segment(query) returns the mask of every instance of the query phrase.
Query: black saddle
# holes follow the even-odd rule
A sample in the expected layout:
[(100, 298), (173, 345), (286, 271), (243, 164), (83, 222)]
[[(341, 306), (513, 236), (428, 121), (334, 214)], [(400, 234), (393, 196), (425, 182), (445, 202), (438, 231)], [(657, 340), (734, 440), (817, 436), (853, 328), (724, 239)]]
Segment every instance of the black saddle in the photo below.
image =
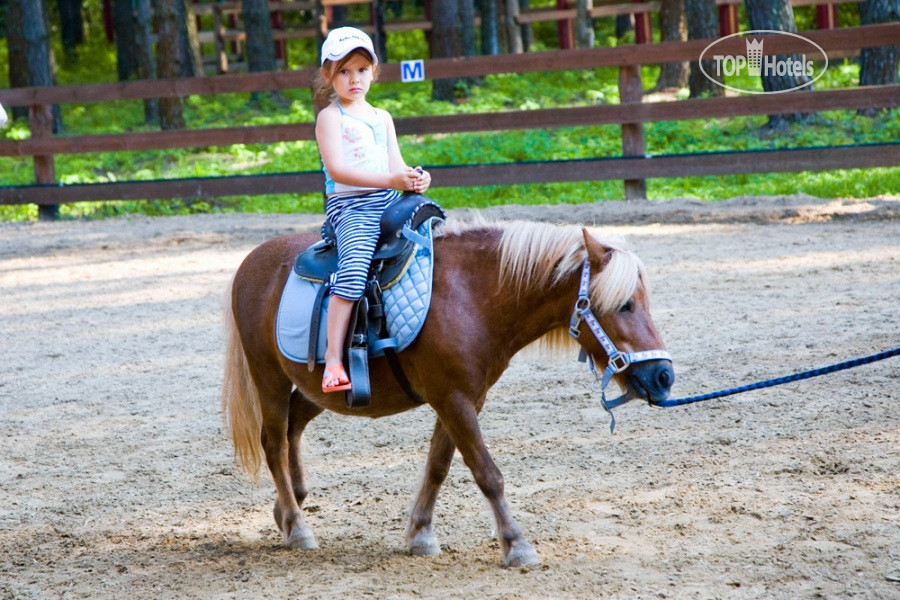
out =
[[(399, 281), (413, 257), (415, 230), (431, 217), (447, 218), (442, 208), (427, 196), (407, 193), (388, 207), (381, 216), (381, 233), (373, 258), (365, 294), (359, 299), (354, 307), (345, 343), (344, 358), (353, 388), (346, 392), (346, 404), (350, 407), (364, 407), (369, 405), (371, 397), (368, 367), (368, 335), (371, 330), (384, 340), (389, 337), (384, 316), (381, 291)], [(311, 318), (307, 366), (311, 373), (315, 367), (322, 306), (330, 288), (330, 277), (338, 269), (337, 242), (335, 233), (330, 221), (326, 220), (322, 228), (322, 240), (301, 253), (295, 261), (294, 270), (299, 276), (310, 281), (323, 283), (314, 302)], [(382, 348), (394, 375), (408, 396), (418, 403), (424, 402), (412, 389), (390, 344)]]
[[(446, 218), (444, 210), (431, 199), (423, 195), (407, 193), (386, 208), (380, 220), (381, 232), (372, 261), (372, 265), (378, 282), (382, 289), (387, 288), (399, 278), (411, 258), (414, 245), (403, 233), (405, 226), (414, 231), (424, 222), (432, 217)], [(326, 220), (321, 229), (323, 240), (315, 244), (299, 255), (294, 266), (294, 271), (302, 278), (316, 282), (327, 282), (333, 273), (337, 272), (338, 262), (336, 234), (330, 221)]]

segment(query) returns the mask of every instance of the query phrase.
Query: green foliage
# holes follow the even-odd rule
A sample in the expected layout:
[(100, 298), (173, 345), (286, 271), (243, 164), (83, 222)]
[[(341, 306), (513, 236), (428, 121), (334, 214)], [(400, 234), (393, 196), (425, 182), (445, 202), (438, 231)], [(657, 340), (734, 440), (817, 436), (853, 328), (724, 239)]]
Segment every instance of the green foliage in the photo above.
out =
[[(432, 102), (430, 83), (375, 83), (369, 99), (395, 116), (458, 114), (519, 110), (527, 121), (527, 110), (618, 103), (617, 72), (614, 68), (576, 71), (494, 75), (470, 85), (468, 98), (452, 103)], [(321, 168), (315, 143), (298, 141), (273, 144), (246, 144), (198, 149), (65, 155), (56, 157), (57, 178), (65, 184), (307, 171)], [(894, 109), (871, 120), (848, 111), (822, 112), (784, 131), (768, 131), (765, 116), (645, 124), (646, 150), (651, 155), (875, 143), (900, 140), (900, 111)], [(582, 159), (621, 156), (620, 126), (602, 125), (590, 127), (413, 136), (400, 139), (406, 161), (427, 166)], [(900, 168), (648, 180), (648, 195), (655, 199), (686, 197), (713, 201), (739, 195), (805, 193), (825, 197), (858, 197), (894, 193), (900, 188)], [(62, 206), (63, 218), (101, 217), (135, 213), (161, 215), (206, 212), (322, 212), (322, 194), (284, 195), (73, 204)], [(254, 104), (245, 93), (186, 98), (185, 115), (190, 129), (309, 122), (314, 120), (309, 89), (285, 90), (283, 103), (264, 95)], [(432, 193), (447, 208), (504, 204), (546, 204), (622, 200), (624, 193), (621, 181), (586, 182), (434, 189)], [(144, 103), (139, 101), (62, 106), (65, 135), (88, 135), (155, 130), (144, 122)], [(60, 65), (59, 82), (68, 84), (110, 82), (116, 78), (115, 49), (95, 30), (73, 64)], [(389, 35), (388, 50), (393, 60), (427, 57), (427, 44), (421, 31)], [(817, 89), (854, 87), (858, 79), (858, 66), (848, 59), (832, 63), (816, 85)], [(31, 158), (0, 157), (0, 185), (25, 185), (34, 181)], [(292, 69), (309, 66), (316, 59), (313, 44), (300, 41), (289, 44), (288, 62)], [(35, 206), (0, 206), (1, 220), (32, 220), (38, 216)], [(597, 46), (615, 42), (611, 19), (597, 19)], [(552, 48), (557, 35), (554, 29), (535, 27), (535, 48)], [(27, 123), (19, 121), (0, 132), (5, 139), (25, 139), (30, 135)], [(654, 86), (659, 68), (645, 66), (642, 75), (646, 90)], [(746, 78), (728, 82), (737, 87), (759, 85), (759, 81)], [(0, 65), (6, 62), (6, 43), (0, 43)], [(554, 5), (543, 0), (532, 0), (532, 6)], [(586, 163), (586, 168), (602, 169), (602, 163)]]

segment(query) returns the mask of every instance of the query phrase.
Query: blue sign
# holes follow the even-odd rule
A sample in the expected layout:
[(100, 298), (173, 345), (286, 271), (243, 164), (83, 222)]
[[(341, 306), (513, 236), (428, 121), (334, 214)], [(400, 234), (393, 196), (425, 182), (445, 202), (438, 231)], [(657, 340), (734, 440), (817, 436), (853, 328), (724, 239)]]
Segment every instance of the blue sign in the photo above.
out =
[(401, 82), (413, 82), (424, 81), (424, 60), (412, 60), (410, 61), (401, 61)]

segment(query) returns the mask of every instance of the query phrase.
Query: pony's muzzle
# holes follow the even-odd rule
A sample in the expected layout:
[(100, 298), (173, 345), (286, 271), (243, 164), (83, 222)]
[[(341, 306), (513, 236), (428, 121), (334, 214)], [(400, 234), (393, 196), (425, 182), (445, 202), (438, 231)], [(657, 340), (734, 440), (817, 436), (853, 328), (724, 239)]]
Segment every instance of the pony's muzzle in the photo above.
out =
[(629, 395), (647, 400), (652, 405), (666, 400), (669, 396), (671, 388), (675, 381), (674, 369), (670, 360), (656, 360), (631, 365), (628, 382)]

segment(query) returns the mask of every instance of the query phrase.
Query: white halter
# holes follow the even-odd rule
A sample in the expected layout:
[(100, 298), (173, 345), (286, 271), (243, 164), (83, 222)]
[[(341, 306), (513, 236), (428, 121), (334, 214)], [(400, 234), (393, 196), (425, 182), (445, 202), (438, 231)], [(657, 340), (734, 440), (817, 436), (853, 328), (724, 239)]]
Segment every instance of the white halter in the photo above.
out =
[(666, 350), (652, 350), (627, 353), (620, 352), (603, 329), (590, 308), (589, 288), (590, 280), (590, 261), (586, 258), (583, 263), (578, 298), (570, 322), (569, 334), (577, 340), (579, 336), (579, 327), (582, 321), (586, 323), (608, 356), (608, 364), (601, 380), (596, 371), (593, 360), (582, 346), (578, 357), (581, 362), (587, 361), (595, 378), (590, 388), (595, 391), (597, 380), (601, 381), (600, 393), (602, 407), (611, 415), (610, 432), (614, 432), (615, 420), (612, 409), (625, 403), (629, 400), (626, 393), (612, 400), (606, 401), (605, 390), (613, 375), (626, 370), (632, 363), (654, 360), (672, 360), (671, 356)]

